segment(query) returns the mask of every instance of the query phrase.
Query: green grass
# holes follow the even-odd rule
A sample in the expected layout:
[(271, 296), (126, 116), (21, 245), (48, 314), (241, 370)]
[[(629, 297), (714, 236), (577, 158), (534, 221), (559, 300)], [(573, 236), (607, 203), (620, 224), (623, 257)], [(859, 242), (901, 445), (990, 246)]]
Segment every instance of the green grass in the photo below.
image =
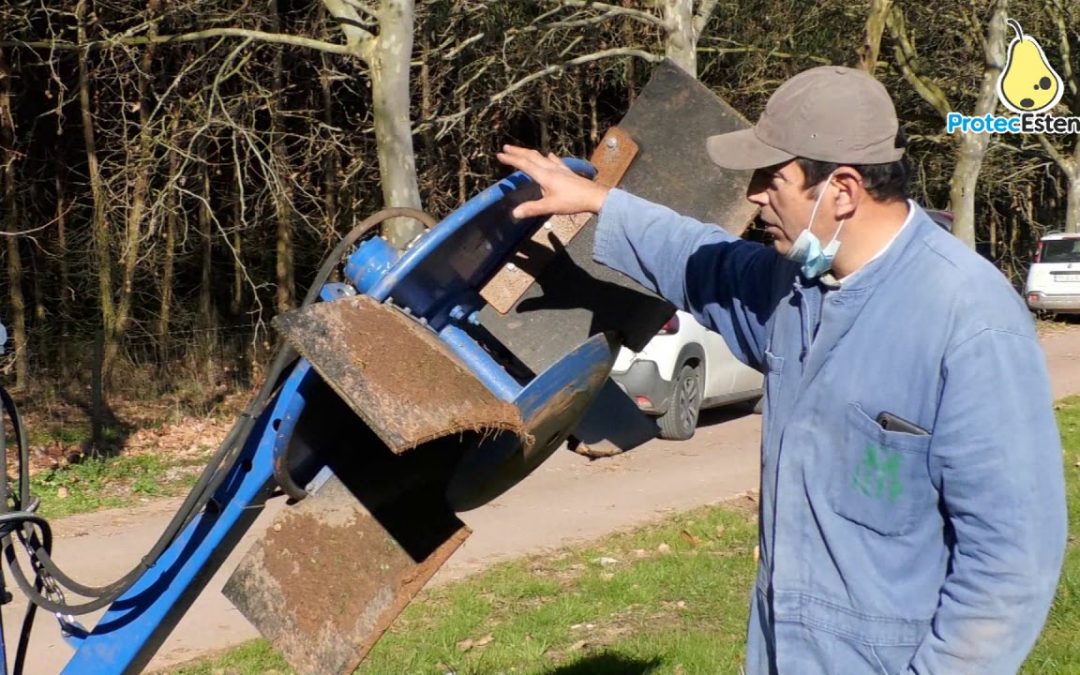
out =
[(1080, 465), (1080, 397), (1071, 397), (1058, 402), (1056, 407), (1064, 450), (1067, 495), (1069, 508), (1069, 536), (1066, 555), (1056, 596), (1044, 629), (1022, 672), (1035, 674), (1075, 673), (1080, 671), (1080, 642), (1076, 639), (1080, 632)]
[[(757, 527), (744, 510), (715, 507), (677, 516), (662, 524), (609, 538), (591, 546), (500, 565), (478, 576), (424, 593), (410, 605), (357, 672), (365, 675), (410, 673), (453, 674), (508, 673), (535, 674), (716, 673), (737, 672), (743, 657), (748, 598), (754, 571), (752, 553)], [(1070, 542), (1059, 591), (1045, 629), (1026, 666), (1025, 673), (1080, 673), (1080, 550), (1080, 467), (1080, 396), (1057, 405), (1064, 444), (1070, 508)], [(257, 640), (224, 654), (169, 671), (191, 675), (233, 675), (291, 671), (264, 641)]]
[[(121, 456), (108, 458), (87, 458), (62, 468), (50, 469), (31, 476), (31, 493), (42, 501), (38, 512), (51, 519), (101, 509), (129, 506), (138, 500), (182, 494), (193, 484), (204, 462), (200, 460), (188, 461), (167, 460), (155, 455)], [(17, 483), (11, 489), (17, 489)]]
[[(684, 514), (656, 526), (609, 538), (593, 546), (502, 564), (474, 578), (432, 590), (409, 606), (357, 673), (522, 673), (704, 673), (737, 671), (742, 658), (749, 591), (754, 572), (753, 549), (757, 527), (745, 513), (714, 507)], [(288, 672), (287, 667), (261, 639), (228, 653), (172, 671), (189, 675), (202, 674)]]

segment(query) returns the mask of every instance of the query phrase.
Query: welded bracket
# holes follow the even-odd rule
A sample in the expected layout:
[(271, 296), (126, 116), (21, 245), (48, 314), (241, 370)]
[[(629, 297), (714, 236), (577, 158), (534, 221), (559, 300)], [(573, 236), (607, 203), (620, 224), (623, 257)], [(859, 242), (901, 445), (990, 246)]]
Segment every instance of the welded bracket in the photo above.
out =
[[(547, 220), (506, 264), (502, 266), (480, 291), (481, 297), (501, 314), (506, 314), (524, 295), (556, 253), (556, 242), (564, 249), (594, 215), (587, 213), (570, 215), (556, 215)], [(615, 187), (628, 169), (639, 149), (637, 144), (625, 131), (613, 126), (605, 135), (590, 160), (597, 169), (596, 182), (607, 187)]]

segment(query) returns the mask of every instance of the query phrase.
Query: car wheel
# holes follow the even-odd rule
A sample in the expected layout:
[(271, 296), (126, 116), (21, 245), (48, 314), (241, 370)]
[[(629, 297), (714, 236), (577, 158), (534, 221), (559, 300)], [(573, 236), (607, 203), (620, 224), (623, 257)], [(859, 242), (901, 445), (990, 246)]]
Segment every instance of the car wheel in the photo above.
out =
[(673, 440), (686, 440), (693, 436), (697, 424), (702, 398), (702, 381), (700, 368), (688, 363), (683, 365), (676, 379), (672, 396), (672, 400), (667, 412), (658, 419), (661, 438)]

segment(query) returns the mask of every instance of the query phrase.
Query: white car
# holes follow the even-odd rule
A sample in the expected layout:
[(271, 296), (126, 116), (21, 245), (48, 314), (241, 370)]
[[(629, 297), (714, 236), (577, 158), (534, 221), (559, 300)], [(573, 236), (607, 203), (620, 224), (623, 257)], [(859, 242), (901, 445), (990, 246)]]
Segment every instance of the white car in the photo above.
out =
[(1080, 314), (1080, 234), (1050, 233), (1041, 238), (1033, 261), (1029, 269), (1025, 289), (1025, 296), (1030, 309), (1065, 314)]
[(647, 413), (657, 416), (661, 438), (683, 440), (693, 436), (701, 409), (732, 403), (759, 400), (762, 395), (763, 377), (761, 373), (743, 364), (735, 358), (720, 335), (707, 330), (686, 312), (678, 311), (639, 353), (623, 347), (617, 357), (610, 377)]

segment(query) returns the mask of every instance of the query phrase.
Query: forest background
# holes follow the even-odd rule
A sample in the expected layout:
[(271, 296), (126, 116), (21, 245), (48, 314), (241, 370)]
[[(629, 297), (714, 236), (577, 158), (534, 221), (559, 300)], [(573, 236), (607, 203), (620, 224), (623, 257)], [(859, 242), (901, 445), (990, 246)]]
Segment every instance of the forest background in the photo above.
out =
[[(1066, 87), (1054, 115), (1080, 115), (1080, 4), (1066, 0), (826, 0), (819, 2), (772, 0), (285, 0), (17, 0), (0, 5), (0, 319), (11, 332), (4, 364), (10, 388), (26, 397), (46, 388), (85, 398), (93, 373), (109, 395), (161, 396), (182, 382), (196, 382), (204, 393), (251, 386), (272, 340), (268, 319), (298, 303), (323, 258), (353, 225), (384, 206), (415, 206), (439, 218), (507, 172), (493, 157), (504, 142), (587, 158), (606, 129), (620, 119), (660, 58), (672, 58), (753, 121), (778, 83), (808, 67), (830, 63), (861, 67), (882, 80), (895, 99), (915, 166), (915, 200), (956, 214), (956, 233), (1020, 285), (1038, 238), (1048, 230), (1080, 231), (1080, 138), (1071, 136), (945, 134), (946, 113), (1001, 113), (994, 88), (1014, 34), (1005, 19), (1014, 19), (1038, 39)], [(393, 222), (386, 234), (400, 246), (416, 235), (415, 222)]]

